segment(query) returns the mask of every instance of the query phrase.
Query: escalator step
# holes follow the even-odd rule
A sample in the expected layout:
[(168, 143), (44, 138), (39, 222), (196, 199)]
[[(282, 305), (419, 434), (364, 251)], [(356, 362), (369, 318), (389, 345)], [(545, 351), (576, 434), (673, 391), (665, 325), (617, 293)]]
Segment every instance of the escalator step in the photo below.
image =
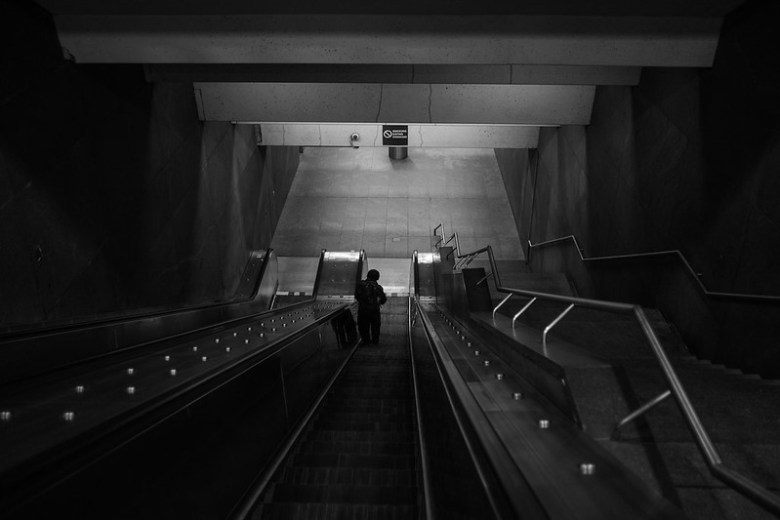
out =
[(408, 432), (375, 431), (339, 430), (314, 430), (308, 434), (307, 441), (321, 441), (334, 442), (338, 441), (347, 442), (375, 442), (379, 443), (386, 442), (394, 442), (401, 443), (409, 441), (411, 438)]
[(417, 497), (417, 490), (413, 487), (385, 486), (370, 486), (331, 484), (326, 486), (320, 485), (306, 485), (281, 483), (275, 485), (273, 492), (273, 503), (323, 503), (384, 504), (394, 505), (407, 504), (415, 504)]
[(350, 397), (339, 400), (328, 400), (322, 411), (339, 410), (348, 410), (358, 412), (379, 413), (396, 412), (411, 412), (414, 408), (414, 404), (410, 403), (408, 399), (370, 399)]
[(271, 503), (263, 506), (261, 518), (265, 520), (300, 520), (323, 519), (352, 520), (404, 520), (417, 518), (417, 506), (407, 505), (378, 505), (354, 504), (288, 503)]
[(410, 438), (408, 442), (348, 442), (338, 441), (334, 442), (324, 441), (308, 441), (300, 446), (299, 452), (303, 454), (318, 453), (356, 454), (357, 455), (414, 455), (414, 445)]
[(279, 482), (314, 485), (339, 484), (346, 485), (377, 486), (395, 486), (406, 487), (416, 485), (416, 473), (414, 469), (351, 468), (301, 467), (287, 467), (283, 473)]
[(411, 432), (414, 427), (411, 422), (403, 419), (398, 422), (389, 422), (386, 420), (376, 421), (372, 421), (361, 419), (347, 421), (338, 419), (329, 420), (327, 416), (319, 418), (317, 428), (324, 430), (345, 430), (368, 431)]
[(415, 457), (410, 455), (403, 455), (399, 456), (391, 455), (374, 455), (344, 454), (330, 453), (326, 454), (316, 453), (299, 453), (292, 456), (292, 467), (305, 467), (356, 468), (403, 469), (411, 469), (415, 467)]
[[(383, 423), (396, 424), (400, 423), (411, 422), (411, 415), (405, 413), (401, 414), (397, 413), (373, 413), (345, 411), (326, 411), (320, 415), (320, 420), (325, 422), (332, 423), (335, 421), (343, 421), (344, 425), (355, 423), (371, 422), (372, 423)], [(345, 427), (344, 429), (353, 429)]]

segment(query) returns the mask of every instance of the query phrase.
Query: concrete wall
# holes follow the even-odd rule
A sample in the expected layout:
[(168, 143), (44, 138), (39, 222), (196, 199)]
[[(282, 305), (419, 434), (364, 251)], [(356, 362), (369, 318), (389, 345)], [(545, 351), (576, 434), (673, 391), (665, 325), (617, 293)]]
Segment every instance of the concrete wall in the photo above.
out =
[[(597, 87), (591, 125), (541, 129), (539, 148), (540, 161), (536, 183), (525, 158), (512, 160), (506, 151), (497, 151), (509, 196), (515, 207), (521, 239), (537, 242), (575, 233), (587, 257), (670, 249), (682, 250), (709, 290), (780, 295), (780, 274), (775, 267), (780, 251), (780, 181), (777, 172), (780, 167), (780, 106), (776, 93), (780, 80), (776, 58), (771, 51), (780, 43), (772, 26), (779, 9), (750, 2), (727, 18), (713, 69), (644, 69), (638, 87)], [(760, 345), (777, 344), (771, 325), (778, 319), (778, 305), (736, 306), (712, 301), (704, 309), (690, 290), (657, 289), (679, 276), (664, 270), (663, 280), (653, 280), (647, 272), (631, 277), (624, 269), (617, 277), (583, 272), (568, 248), (552, 248), (536, 255), (533, 267), (547, 271), (562, 270), (572, 275), (582, 295), (628, 300), (668, 309), (677, 308), (685, 323), (677, 323), (678, 328), (691, 331), (685, 341), (704, 357), (765, 373), (780, 373), (780, 354)], [(529, 199), (528, 191), (535, 191), (533, 214), (518, 204)]]
[(251, 127), (199, 122), (190, 84), (147, 84), (140, 66), (82, 66), (64, 60), (47, 14), (9, 6), (17, 34), (8, 34), (9, 41), (28, 41), (30, 45), (3, 45), (13, 56), (3, 62), (2, 102), (0, 112), (0, 329), (156, 308), (173, 308), (231, 299), (251, 250), (268, 247), (297, 166), (298, 148), (258, 149)]

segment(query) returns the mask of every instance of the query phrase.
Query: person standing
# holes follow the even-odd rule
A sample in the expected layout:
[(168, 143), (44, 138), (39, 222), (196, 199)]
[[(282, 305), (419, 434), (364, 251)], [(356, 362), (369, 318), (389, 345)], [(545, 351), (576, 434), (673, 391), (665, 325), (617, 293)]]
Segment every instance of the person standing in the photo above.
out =
[(370, 343), (377, 345), (379, 341), (381, 325), (381, 317), (380, 308), (382, 304), (386, 303), (387, 299), (382, 286), (377, 283), (380, 276), (378, 270), (372, 269), (368, 271), (365, 280), (358, 282), (355, 292), (355, 297), (358, 302), (358, 328), (361, 338), (361, 345), (367, 345)]

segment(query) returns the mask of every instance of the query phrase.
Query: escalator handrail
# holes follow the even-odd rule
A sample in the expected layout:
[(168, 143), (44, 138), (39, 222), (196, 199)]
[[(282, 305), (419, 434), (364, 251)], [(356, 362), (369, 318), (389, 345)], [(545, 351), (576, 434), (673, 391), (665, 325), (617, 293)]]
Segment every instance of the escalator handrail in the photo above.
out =
[(579, 306), (613, 313), (633, 315), (640, 326), (663, 372), (672, 393), (698, 446), (712, 474), (731, 487), (739, 491), (756, 503), (775, 514), (780, 515), (780, 497), (765, 488), (724, 465), (718, 452), (711, 440), (662, 346), (649, 321), (642, 307), (638, 305), (552, 294), (504, 287), (501, 283), (492, 247), (488, 246), (460, 256), (459, 258), (475, 257), (480, 254), (487, 253), (496, 288), (499, 292)]
[[(415, 296), (413, 300), (421, 319), (436, 368), (453, 415), (471, 460), (478, 475), (482, 486), (495, 518), (501, 519), (505, 517), (497, 502), (493, 491), (488, 483), (487, 475), (491, 470), (478, 455), (465, 426), (467, 419), (463, 417), (455, 402), (456, 398), (452, 394), (448, 385), (447, 381), (464, 389), (464, 392), (468, 392), (463, 381), (445, 375), (446, 368), (441, 365), (440, 355), (445, 349), (439, 337), (434, 331), (433, 325)], [(475, 404), (474, 412), (481, 411)], [(466, 407), (469, 403), (461, 403)]]
[(542, 248), (564, 242), (571, 241), (578, 253), (581, 261), (588, 263), (623, 261), (629, 261), (641, 259), (649, 259), (667, 256), (674, 256), (680, 261), (684, 269), (703, 295), (710, 298), (735, 300), (759, 303), (780, 303), (780, 296), (745, 293), (737, 293), (710, 291), (703, 283), (682, 252), (678, 249), (670, 250), (592, 257), (586, 257), (582, 254), (584, 250), (580, 245), (573, 234), (533, 244), (528, 240), (529, 251), (528, 258), (530, 259), (530, 249)]
[[(417, 260), (417, 251), (415, 250), (413, 254), (413, 260), (411, 264), (411, 271), (409, 293), (407, 305), (407, 326), (408, 344), (410, 365), (415, 412), (417, 420), (417, 433), (420, 456), (423, 488), (423, 499), (425, 511), (425, 520), (435, 520), (436, 516), (433, 507), (431, 496), (431, 490), (432, 488), (430, 470), (428, 459), (427, 446), (425, 441), (424, 426), (422, 423), (422, 417), (417, 374), (412, 348), (413, 344), (413, 330), (412, 313), (414, 293), (413, 291), (415, 278), (414, 271)], [(420, 311), (414, 302), (414, 308), (418, 314)]]
[[(193, 334), (204, 333), (208, 331), (213, 331), (220, 328), (231, 327), (243, 322), (260, 319), (262, 319), (267, 316), (272, 316), (283, 311), (271, 309), (206, 325), (181, 332), (132, 344), (124, 347), (94, 355), (55, 367), (42, 373), (36, 374), (32, 377), (41, 377), (51, 373), (74, 369), (76, 367), (98, 362), (102, 359), (114, 357), (164, 341), (170, 341), (185, 337)], [(287, 311), (314, 303), (313, 299), (306, 300), (284, 308)], [(5, 381), (2, 386), (6, 384), (16, 384), (16, 381), (9, 382)]]
[(312, 294), (312, 298), (316, 299), (317, 297), (321, 279), (322, 272), (324, 265), (325, 255), (327, 251), (326, 249), (321, 249), (320, 256), (316, 273), (315, 278), (315, 282), (313, 288)]

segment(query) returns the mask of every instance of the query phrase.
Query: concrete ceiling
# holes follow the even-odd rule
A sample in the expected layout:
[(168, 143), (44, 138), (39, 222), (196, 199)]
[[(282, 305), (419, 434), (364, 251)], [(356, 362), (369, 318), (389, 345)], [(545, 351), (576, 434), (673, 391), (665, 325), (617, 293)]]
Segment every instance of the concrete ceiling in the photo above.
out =
[[(192, 81), (202, 120), (289, 123), (386, 123), (487, 125), (532, 125), (588, 124), (595, 85), (636, 85), (643, 67), (711, 67), (723, 18), (744, 0), (482, 0), (399, 0), (392, 2), (293, 0), (274, 2), (251, 0), (38, 0), (54, 17), (62, 45), (80, 63), (142, 63), (150, 81)], [(499, 135), (485, 131), (479, 135)]]
[(339, 0), (335, 1), (307, 0), (264, 1), (252, 0), (70, 0), (38, 0), (38, 3), (54, 14), (110, 14), (114, 15), (143, 14), (205, 15), (212, 14), (302, 14), (440, 14), (463, 15), (500, 14), (599, 16), (687, 16), (722, 17), (740, 5), (745, 0), (480, 0), (395, 0), (391, 2), (368, 2), (364, 0)]

